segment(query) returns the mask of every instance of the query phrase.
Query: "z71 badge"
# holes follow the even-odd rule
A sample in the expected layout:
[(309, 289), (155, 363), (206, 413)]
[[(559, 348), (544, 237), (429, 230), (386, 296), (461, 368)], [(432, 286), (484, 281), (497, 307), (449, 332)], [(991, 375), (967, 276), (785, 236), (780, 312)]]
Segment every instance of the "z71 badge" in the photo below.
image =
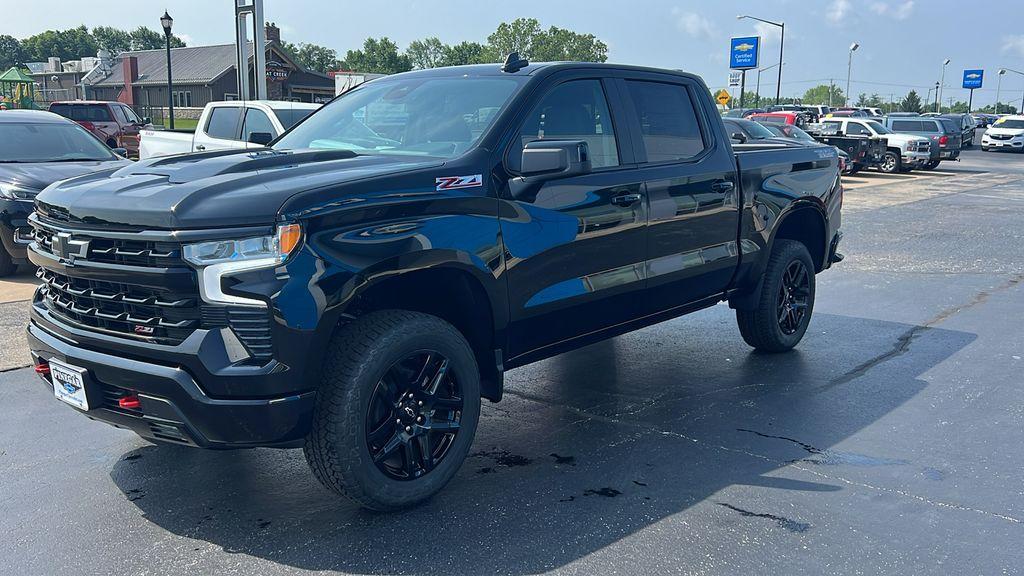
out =
[(435, 179), (436, 187), (437, 191), (478, 187), (482, 187), (482, 174), (475, 174), (477, 175), (461, 176), (439, 177)]

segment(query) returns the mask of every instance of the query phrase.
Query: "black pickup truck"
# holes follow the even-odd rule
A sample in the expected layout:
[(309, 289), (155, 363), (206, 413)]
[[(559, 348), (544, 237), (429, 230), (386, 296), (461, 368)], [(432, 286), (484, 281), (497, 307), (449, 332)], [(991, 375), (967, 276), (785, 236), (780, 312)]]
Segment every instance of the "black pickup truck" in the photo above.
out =
[(772, 143), (732, 147), (704, 82), (690, 74), (647, 68), (579, 63), (531, 64), (511, 56), (507, 63), (416, 71), (371, 81), (334, 100), (265, 148), (162, 157), (54, 184), (38, 196), (29, 253), (43, 282), (33, 299), (28, 334), (35, 367), (55, 396), (91, 418), (129, 429), (148, 439), (207, 448), (300, 447), (321, 483), (375, 510), (395, 509), (425, 499), (451, 480), (467, 454), (479, 420), (481, 398), (502, 398), (503, 371), (728, 300), (747, 343), (766, 352), (784, 352), (799, 343), (811, 319), (817, 274), (839, 260), (841, 185), (835, 148)]

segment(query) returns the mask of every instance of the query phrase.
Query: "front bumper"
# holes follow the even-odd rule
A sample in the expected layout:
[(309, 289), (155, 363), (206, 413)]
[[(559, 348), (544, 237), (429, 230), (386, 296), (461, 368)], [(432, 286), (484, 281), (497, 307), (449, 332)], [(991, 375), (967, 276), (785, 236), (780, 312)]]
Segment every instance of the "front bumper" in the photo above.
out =
[(930, 153), (926, 152), (907, 152), (903, 151), (901, 155), (902, 164), (905, 166), (916, 167), (922, 166), (926, 164), (930, 161)]
[[(292, 447), (300, 445), (309, 430), (316, 393), (311, 391), (270, 398), (223, 399), (210, 397), (188, 370), (180, 366), (137, 359), (86, 348), (74, 339), (74, 334), (52, 322), (45, 309), (33, 306), (32, 319), (26, 331), (34, 364), (46, 363), (54, 359), (86, 370), (86, 388), (91, 409), (83, 413), (87, 417), (133, 431), (147, 439), (208, 448), (233, 448), (263, 446)], [(120, 408), (117, 400), (128, 395), (137, 395), (140, 401), (137, 409)], [(50, 391), (53, 383), (44, 376)]]
[(1004, 149), (1019, 150), (1024, 149), (1024, 137), (1017, 137), (1006, 140), (995, 139), (983, 135), (982, 142), (983, 147)]

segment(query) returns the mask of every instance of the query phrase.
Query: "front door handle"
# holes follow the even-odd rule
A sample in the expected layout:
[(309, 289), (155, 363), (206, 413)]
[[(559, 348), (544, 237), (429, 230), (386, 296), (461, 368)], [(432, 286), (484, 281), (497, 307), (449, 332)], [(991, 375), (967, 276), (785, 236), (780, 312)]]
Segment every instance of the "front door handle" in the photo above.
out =
[(732, 191), (735, 186), (733, 182), (726, 180), (718, 180), (713, 182), (711, 186), (711, 191), (718, 193), (727, 193)]
[(642, 199), (642, 195), (638, 193), (631, 193), (618, 196), (612, 198), (611, 203), (617, 206), (627, 207)]
[(203, 151), (207, 148), (205, 146), (200, 144), (201, 145), (196, 145), (195, 148), (198, 151)]

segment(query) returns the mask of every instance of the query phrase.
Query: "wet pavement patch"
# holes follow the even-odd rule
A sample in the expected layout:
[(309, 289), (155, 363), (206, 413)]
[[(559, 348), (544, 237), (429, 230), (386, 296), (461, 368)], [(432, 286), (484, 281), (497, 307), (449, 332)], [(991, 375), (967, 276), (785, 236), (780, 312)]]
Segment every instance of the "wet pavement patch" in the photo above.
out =
[(492, 473), (496, 470), (492, 467), (483, 467), (477, 470), (478, 475), (479, 474), (483, 474)]
[(555, 453), (551, 453), (550, 456), (554, 458), (556, 464), (563, 465), (575, 465), (575, 456), (561, 456)]
[(807, 531), (811, 528), (811, 524), (807, 523), (798, 522), (791, 519), (771, 514), (761, 513), (756, 513), (722, 502), (717, 502), (716, 504), (738, 513), (743, 517), (768, 519), (776, 522), (778, 526), (794, 533), (802, 533)]
[(817, 465), (844, 465), (866, 467), (904, 465), (910, 464), (908, 460), (877, 457), (856, 453), (816, 448), (812, 445), (786, 436), (771, 435), (747, 429), (737, 429), (737, 431), (754, 434), (763, 438), (782, 440), (795, 444), (816, 457), (790, 460), (789, 463), (807, 463)]
[(646, 487), (649, 485), (645, 483), (635, 480), (631, 481), (638, 486)]
[(141, 499), (145, 497), (145, 493), (143, 493), (141, 489), (132, 489), (127, 491), (126, 495), (127, 495), (129, 501), (136, 501)]
[(608, 487), (597, 489), (588, 489), (583, 492), (584, 496), (598, 495), (599, 496), (613, 498), (618, 496), (622, 494), (622, 492), (616, 489)]
[(127, 456), (122, 459), (125, 461), (131, 461), (136, 460), (142, 458), (142, 454), (140, 453), (135, 453), (137, 454), (132, 454)]
[(492, 450), (490, 451), (483, 451), (477, 452), (471, 455), (473, 457), (482, 457), (492, 459), (497, 466), (512, 467), (516, 467), (529, 465), (534, 460), (523, 456), (511, 453), (506, 450)]

